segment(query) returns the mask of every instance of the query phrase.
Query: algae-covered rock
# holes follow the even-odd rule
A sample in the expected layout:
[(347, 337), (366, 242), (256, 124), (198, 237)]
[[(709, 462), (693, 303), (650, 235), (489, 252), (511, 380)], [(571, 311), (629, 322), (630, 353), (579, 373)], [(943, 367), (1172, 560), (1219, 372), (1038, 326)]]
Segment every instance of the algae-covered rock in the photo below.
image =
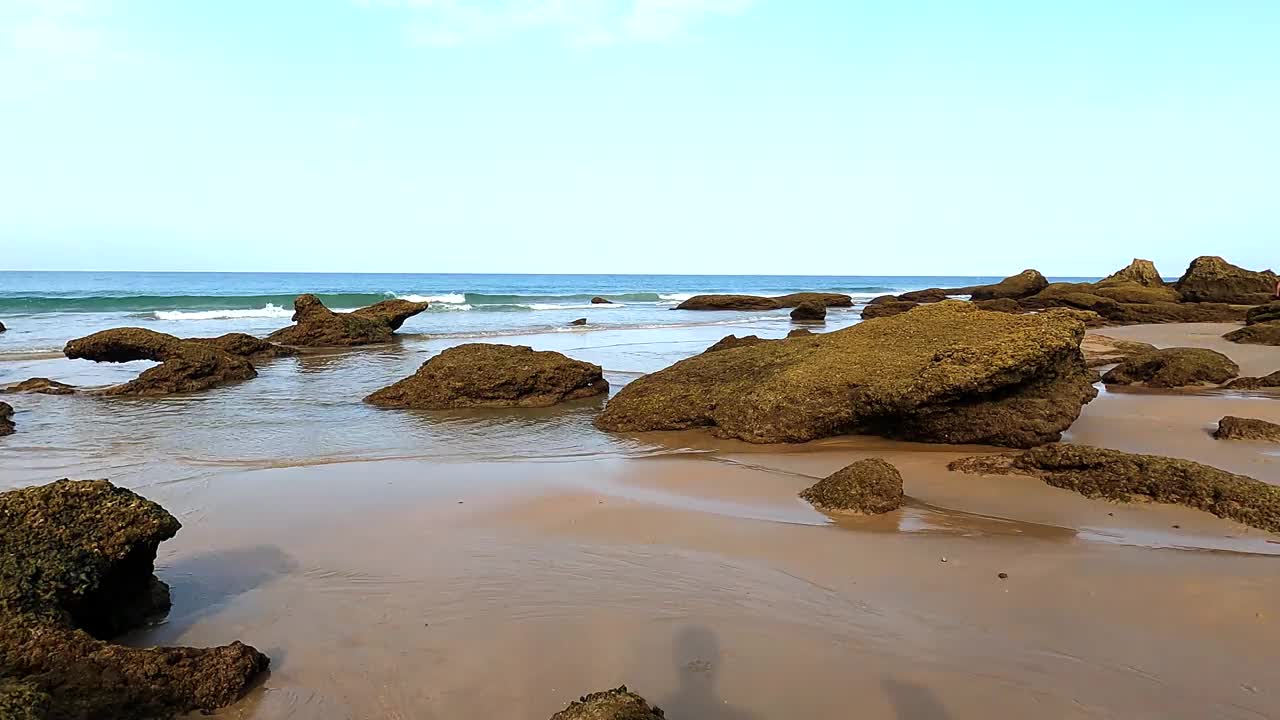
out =
[(1259, 377), (1243, 377), (1233, 380), (1225, 385), (1227, 389), (1250, 390), (1254, 390), (1280, 387), (1280, 371), (1276, 371), (1267, 375)]
[[(883, 298), (895, 299), (899, 301), (903, 301), (917, 303), (927, 303), (940, 302), (948, 299), (948, 290), (940, 288), (927, 288), (929, 289), (905, 292), (897, 296), (881, 296), (873, 301)], [(955, 293), (958, 294), (968, 294), (966, 293)]]
[(981, 309), (989, 311), (1012, 313), (1020, 313), (1025, 311), (1016, 300), (1009, 298), (997, 298), (989, 300), (980, 300), (974, 301), (975, 306)]
[(1137, 283), (1119, 280), (1103, 281), (1089, 287), (1087, 292), (1122, 303), (1146, 304), (1157, 303), (1176, 303), (1180, 301), (1180, 295), (1174, 288), (1166, 286), (1148, 286)]
[(825, 320), (826, 316), (826, 305), (819, 302), (811, 301), (805, 301), (796, 306), (790, 314), (791, 320), (801, 322), (819, 322)]
[(632, 382), (610, 401), (595, 423), (602, 429), (619, 432), (705, 428), (718, 435), (756, 442), (801, 442), (837, 434), (856, 433), (947, 443), (979, 442), (1024, 447), (1057, 439), (1096, 394), (1079, 349), (1084, 326), (1067, 317), (985, 312), (963, 302), (951, 301), (920, 306), (908, 314), (870, 320), (845, 329), (808, 338), (756, 344), (699, 355)]
[(212, 344), (180, 339), (173, 336), (141, 328), (115, 328), (67, 342), (63, 352), (69, 359), (86, 359), (98, 362), (124, 362), (147, 360), (162, 363), (143, 372), (135, 380), (99, 391), (106, 395), (154, 395), (194, 392), (225, 384), (252, 379), (258, 374), (247, 358), (231, 354)]
[(682, 302), (676, 309), (683, 310), (773, 310), (798, 306), (803, 303), (810, 302), (820, 304), (824, 307), (851, 307), (852, 299), (848, 294), (803, 292), (776, 297), (767, 297), (747, 295), (718, 294), (698, 295)]
[(1210, 302), (1249, 305), (1261, 305), (1269, 302), (1273, 299), (1278, 277), (1269, 270), (1259, 272), (1247, 270), (1231, 264), (1216, 256), (1202, 256), (1193, 260), (1175, 286), (1186, 302)]
[(53, 395), (69, 395), (78, 392), (74, 386), (63, 383), (46, 378), (31, 378), (4, 388), (4, 392), (13, 393), (23, 393)]
[(269, 335), (268, 340), (285, 345), (300, 347), (345, 347), (392, 342), (395, 333), (407, 319), (426, 310), (429, 303), (400, 300), (388, 300), (348, 313), (336, 313), (328, 309), (315, 295), (305, 294), (295, 300), (294, 324)]
[(1102, 316), (1093, 311), (1067, 307), (1056, 307), (1038, 311), (1056, 316), (1063, 316), (1072, 318), (1084, 324), (1086, 328), (1092, 328), (1104, 326), (1108, 323)]
[(625, 685), (615, 689), (583, 696), (580, 700), (572, 703), (565, 709), (552, 716), (551, 720), (663, 720), (665, 714), (658, 708), (650, 706), (644, 698), (628, 690)]
[(1048, 282), (1041, 273), (1033, 269), (1027, 269), (1016, 275), (1004, 279), (997, 283), (989, 285), (975, 286), (967, 289), (972, 300), (990, 300), (1002, 298), (1018, 299), (1036, 294), (1048, 286)]
[(1152, 261), (1143, 259), (1134, 259), (1128, 266), (1104, 278), (1099, 284), (1104, 284), (1116, 282), (1125, 282), (1153, 288), (1165, 287), (1165, 283)]
[(921, 305), (921, 303), (906, 301), (900, 301), (892, 300), (890, 301), (869, 304), (863, 307), (861, 311), (861, 317), (864, 319), (871, 319), (898, 315), (909, 311)]
[(1280, 425), (1258, 419), (1237, 417), (1238, 416), (1226, 416), (1220, 419), (1218, 427), (1214, 434), (1215, 438), (1226, 439), (1257, 440), (1275, 442), (1280, 442)]
[[(1095, 312), (1112, 324), (1140, 324), (1206, 322), (1228, 322), (1242, 320), (1247, 308), (1220, 303), (1190, 303), (1156, 300), (1150, 294), (1155, 290), (1134, 286), (1106, 289), (1087, 283), (1053, 283), (1035, 295), (1018, 301), (1026, 309), (1045, 309), (1059, 307), (1067, 307)], [(1100, 291), (1135, 300), (1140, 299), (1153, 300), (1141, 302), (1125, 302), (1101, 295)], [(1140, 298), (1137, 293), (1149, 296)], [(1168, 287), (1165, 291), (1172, 292)]]
[(749, 335), (741, 337), (731, 334), (718, 341), (704, 350), (704, 354), (739, 347), (757, 344), (767, 341), (755, 335)]
[(1280, 321), (1269, 321), (1265, 322), (1258, 322), (1224, 334), (1223, 338), (1236, 343), (1275, 346), (1280, 346)]
[(414, 375), (368, 396), (366, 402), (383, 407), (433, 409), (488, 407), (544, 407), (563, 402), (607, 393), (608, 387), (600, 366), (571, 359), (557, 352), (535, 351), (528, 347), (497, 344), (473, 343), (449, 348), (424, 363)]
[(1014, 454), (963, 459), (949, 464), (950, 469), (961, 472), (991, 474), (1012, 473), (1039, 477), (1047, 484), (1091, 497), (1123, 502), (1141, 500), (1184, 505), (1270, 532), (1280, 533), (1280, 487), (1190, 461), (1072, 444), (1050, 444)]
[(12, 419), (14, 412), (12, 406), (4, 402), (0, 402), (0, 436), (6, 436), (14, 433), (16, 429), (15, 424)]
[(810, 336), (815, 334), (813, 331), (807, 328), (796, 328), (789, 331), (786, 337), (791, 338)]
[(1197, 348), (1164, 348), (1127, 357), (1114, 368), (1103, 375), (1102, 380), (1106, 384), (1129, 385), (1141, 385), (1154, 388), (1170, 388), (1222, 384), (1238, 375), (1240, 367), (1227, 356), (1212, 350)]
[(799, 496), (822, 510), (835, 513), (856, 514), (880, 514), (901, 508), (904, 500), (903, 480), (897, 469), (888, 462), (878, 459), (864, 459), (851, 464), (804, 490)]
[(169, 609), (168, 587), (153, 575), (157, 545), (177, 533), (179, 522), (158, 505), (106, 481), (61, 481), (0, 494), (0, 613), (0, 703), (17, 699), (43, 703), (39, 717), (96, 720), (169, 718), (179, 713), (214, 710), (234, 702), (267, 666), (267, 657), (240, 642), (216, 648), (142, 648), (114, 645), (106, 641)]
[(16, 678), (0, 676), (0, 720), (48, 720), (50, 701), (49, 695), (32, 682)]
[(1248, 310), (1245, 317), (1245, 321), (1247, 325), (1251, 325), (1261, 323), (1280, 321), (1280, 301), (1276, 301), (1267, 304), (1254, 307)]
[(186, 341), (214, 347), (236, 356), (247, 358), (253, 361), (260, 361), (296, 355), (297, 349), (279, 345), (244, 333), (230, 333), (212, 338), (191, 338)]

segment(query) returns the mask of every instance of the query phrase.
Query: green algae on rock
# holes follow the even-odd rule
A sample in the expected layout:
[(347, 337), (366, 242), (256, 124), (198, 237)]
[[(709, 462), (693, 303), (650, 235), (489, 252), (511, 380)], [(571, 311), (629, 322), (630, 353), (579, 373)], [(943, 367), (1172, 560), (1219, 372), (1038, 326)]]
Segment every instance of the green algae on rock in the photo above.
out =
[(349, 313), (336, 313), (328, 309), (315, 295), (305, 294), (295, 299), (293, 320), (295, 324), (272, 333), (267, 340), (285, 345), (299, 347), (345, 347), (393, 342), (395, 332), (407, 319), (425, 311), (429, 304), (425, 302), (413, 302), (397, 299), (384, 301)]
[(1128, 385), (1141, 385), (1153, 388), (1171, 388), (1223, 384), (1239, 374), (1239, 366), (1227, 356), (1215, 351), (1201, 348), (1178, 348), (1157, 349), (1126, 357), (1114, 368), (1103, 375), (1102, 380), (1105, 384)]
[(883, 460), (873, 458), (856, 461), (801, 492), (800, 497), (820, 509), (828, 512), (846, 514), (880, 514), (901, 508), (904, 500), (903, 481), (901, 475), (893, 465)]
[(1157, 348), (1153, 345), (1141, 342), (1125, 340), (1097, 334), (1087, 334), (1082, 342), (1081, 347), (1088, 367), (1096, 367), (1117, 364), (1130, 358), (1155, 352)]
[(1105, 284), (1115, 282), (1128, 282), (1147, 287), (1164, 287), (1165, 283), (1152, 261), (1143, 259), (1134, 259), (1129, 265), (1103, 279), (1099, 284)]
[(23, 393), (53, 395), (69, 395), (78, 392), (74, 386), (52, 380), (48, 378), (36, 377), (8, 386), (2, 390), (7, 393)]
[(665, 716), (661, 709), (650, 706), (644, 698), (630, 691), (625, 685), (612, 690), (589, 694), (572, 703), (565, 709), (552, 716), (551, 720), (663, 720)]
[(704, 353), (632, 382), (611, 399), (595, 423), (602, 429), (619, 432), (705, 428), (717, 435), (755, 442), (802, 442), (833, 435), (855, 433), (946, 443), (977, 442), (1022, 447), (1053, 441), (1078, 417), (1082, 405), (1094, 398), (1093, 375), (1086, 369), (1079, 348), (1084, 326), (1069, 317), (985, 312), (965, 302), (950, 301), (922, 306), (906, 314), (867, 321), (832, 333)]
[(253, 361), (260, 361), (296, 355), (298, 351), (294, 348), (286, 347), (243, 333), (229, 333), (213, 338), (188, 338), (187, 342), (209, 345), (236, 356), (247, 358)]
[(976, 474), (1022, 474), (1040, 478), (1049, 485), (1079, 493), (1088, 497), (1123, 502), (1142, 500), (1183, 505), (1270, 532), (1280, 533), (1280, 488), (1246, 476), (1231, 473), (1192, 461), (1071, 444), (1051, 444), (1012, 454), (970, 457), (951, 462), (949, 470)]
[(1225, 389), (1240, 390), (1256, 390), (1272, 388), (1280, 388), (1280, 371), (1276, 371), (1267, 375), (1259, 377), (1243, 377), (1233, 380), (1225, 385)]
[(1264, 305), (1260, 305), (1250, 309), (1246, 314), (1245, 319), (1246, 325), (1250, 325), (1276, 321), (1280, 321), (1280, 301), (1275, 301)]
[(449, 348), (424, 363), (414, 375), (369, 395), (364, 401), (378, 406), (396, 408), (445, 409), (487, 407), (547, 407), (558, 403), (608, 393), (608, 382), (604, 380), (600, 366), (571, 359), (558, 352), (535, 351), (528, 347), (485, 343), (472, 343)]
[(127, 362), (139, 360), (149, 360), (162, 363), (145, 371), (132, 381), (97, 391), (105, 395), (157, 395), (200, 391), (217, 386), (251, 379), (257, 376), (255, 368), (246, 358), (231, 354), (214, 345), (183, 340), (173, 336), (141, 328), (127, 327), (106, 330), (68, 342), (63, 352), (69, 359), (86, 359), (98, 362)]
[(834, 293), (802, 292), (775, 297), (726, 294), (715, 294), (697, 295), (686, 300), (675, 308), (679, 310), (754, 310), (761, 311), (795, 307), (807, 302), (817, 303), (827, 307), (852, 307), (852, 298), (847, 295)]
[(1236, 343), (1275, 346), (1280, 346), (1280, 320), (1272, 320), (1274, 321), (1258, 322), (1222, 335), (1224, 339)]
[(703, 353), (704, 354), (732, 348), (753, 345), (768, 341), (755, 335), (748, 335), (740, 337), (731, 334), (723, 338), (707, 348)]
[(1224, 439), (1259, 440), (1274, 442), (1280, 442), (1280, 425), (1257, 419), (1232, 416), (1222, 417), (1214, 434), (1215, 439)]
[(1268, 270), (1259, 272), (1247, 270), (1231, 264), (1218, 256), (1202, 256), (1194, 259), (1175, 286), (1186, 302), (1214, 302), (1247, 305), (1260, 305), (1271, 302), (1278, 278), (1275, 273)]
[(1018, 299), (1036, 294), (1049, 284), (1041, 273), (1033, 269), (1027, 269), (1018, 274), (1004, 279), (997, 283), (989, 285), (975, 286), (958, 290), (967, 290), (967, 293), (951, 293), (955, 294), (969, 294), (972, 300), (989, 300), (1005, 298), (1010, 299)]

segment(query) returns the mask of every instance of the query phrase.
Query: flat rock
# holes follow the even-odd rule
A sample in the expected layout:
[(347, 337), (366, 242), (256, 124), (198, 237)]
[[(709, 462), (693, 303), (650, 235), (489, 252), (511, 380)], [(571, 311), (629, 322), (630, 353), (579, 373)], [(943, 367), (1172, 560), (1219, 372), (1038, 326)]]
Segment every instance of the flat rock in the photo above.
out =
[(820, 322), (825, 320), (826, 316), (826, 305), (819, 302), (811, 301), (805, 301), (796, 306), (790, 313), (790, 317), (793, 321), (806, 322)]
[(587, 695), (572, 703), (565, 709), (552, 716), (551, 720), (661, 720), (665, 717), (663, 711), (649, 705), (645, 699), (623, 686), (612, 690)]
[(600, 366), (571, 359), (557, 352), (535, 351), (528, 347), (498, 344), (472, 343), (449, 348), (424, 363), (414, 375), (368, 396), (365, 402), (384, 407), (398, 408), (443, 409), (484, 407), (545, 407), (568, 401), (607, 393), (608, 387)]
[(1275, 321), (1257, 322), (1223, 335), (1224, 339), (1235, 343), (1274, 346), (1280, 346), (1280, 320)]
[(205, 342), (189, 341), (142, 328), (115, 328), (67, 342), (63, 352), (69, 359), (86, 359), (98, 362), (123, 362), (150, 360), (161, 364), (144, 371), (134, 381), (114, 386), (96, 392), (106, 395), (157, 395), (192, 392), (255, 378), (258, 372), (247, 358), (228, 353), (216, 346)]
[(800, 497), (818, 508), (829, 512), (847, 514), (880, 514), (900, 508), (904, 501), (903, 480), (897, 468), (882, 459), (864, 459), (853, 463), (827, 477), (800, 493)]
[(73, 386), (46, 378), (36, 377), (6, 387), (4, 391), (10, 393), (21, 393), (55, 395), (68, 395), (76, 393), (77, 389)]
[(795, 307), (805, 302), (813, 302), (821, 304), (825, 307), (852, 307), (852, 299), (848, 294), (803, 292), (776, 297), (767, 297), (747, 295), (713, 294), (695, 296), (681, 303), (676, 309), (685, 310), (750, 310), (761, 311)]
[(1191, 461), (1070, 444), (1050, 444), (1014, 454), (965, 458), (948, 465), (954, 471), (984, 474), (1022, 474), (1040, 478), (1049, 485), (1073, 491), (1089, 497), (1121, 502), (1142, 501), (1181, 504), (1273, 533), (1280, 533), (1280, 487)]
[(803, 339), (761, 343), (698, 355), (632, 382), (611, 399), (595, 423), (602, 429), (621, 432), (705, 428), (717, 435), (755, 442), (802, 442), (832, 435), (855, 433), (947, 443), (981, 442), (1019, 447), (1054, 441), (1078, 416), (1082, 405), (1097, 395), (1079, 349), (1084, 327), (1068, 317), (985, 312), (963, 302), (950, 301), (920, 306), (907, 314), (867, 321), (841, 330)]
[(1130, 282), (1138, 285), (1155, 288), (1164, 287), (1165, 283), (1152, 261), (1143, 259), (1134, 259), (1128, 266), (1104, 278), (1100, 283), (1117, 282)]
[(1131, 299), (1139, 299), (1134, 295), (1121, 295), (1120, 291), (1149, 293), (1150, 289), (1135, 286), (1108, 290), (1089, 283), (1054, 283), (1035, 295), (1019, 300), (1025, 309), (1073, 308), (1095, 312), (1112, 324), (1141, 324), (1239, 321), (1244, 318), (1247, 307), (1220, 303), (1195, 303), (1154, 300), (1147, 302), (1125, 302), (1099, 294), (1100, 292)]
[(16, 426), (12, 419), (14, 414), (14, 409), (8, 403), (0, 402), (0, 436), (4, 436), (12, 434), (16, 431)]
[(883, 298), (896, 299), (900, 301), (904, 301), (918, 303), (927, 303), (940, 302), (948, 299), (948, 290), (940, 288), (930, 288), (922, 290), (912, 291), (903, 293), (897, 296), (882, 296), (876, 300)]
[(1259, 377), (1243, 377), (1233, 380), (1224, 386), (1228, 389), (1253, 390), (1280, 387), (1280, 371), (1276, 371), (1267, 375)]
[(1259, 440), (1273, 442), (1280, 442), (1280, 425), (1258, 419), (1225, 416), (1220, 421), (1214, 437), (1220, 439)]
[(1198, 348), (1164, 348), (1129, 356), (1102, 376), (1102, 383), (1120, 385), (1140, 385), (1153, 388), (1172, 388), (1223, 384), (1239, 374), (1239, 366), (1227, 356), (1213, 350)]
[[(33, 703), (33, 717), (105, 720), (120, 718), (156, 719), (194, 711), (208, 712), (235, 702), (269, 663), (265, 655), (239, 642), (216, 648), (143, 648), (110, 644), (107, 639), (140, 626), (148, 619), (169, 609), (168, 587), (154, 576), (154, 560), (159, 543), (173, 536), (181, 525), (158, 505), (105, 481), (64, 481), (0, 493), (0, 544), (6, 551), (0, 566), (0, 669), (10, 676), (5, 682)], [(1, 702), (14, 701), (15, 690), (0, 690)]]
[(277, 331), (268, 336), (268, 340), (285, 345), (299, 347), (347, 347), (392, 342), (395, 333), (407, 319), (426, 310), (429, 303), (421, 302), (417, 303), (398, 299), (385, 301), (347, 313), (336, 313), (328, 309), (315, 295), (305, 294), (295, 300), (294, 325)]
[(1231, 264), (1216, 256), (1202, 256), (1193, 260), (1175, 286), (1186, 302), (1211, 302), (1250, 305), (1259, 305), (1268, 303), (1273, 299), (1277, 281), (1277, 275), (1269, 270), (1259, 272), (1247, 270)]

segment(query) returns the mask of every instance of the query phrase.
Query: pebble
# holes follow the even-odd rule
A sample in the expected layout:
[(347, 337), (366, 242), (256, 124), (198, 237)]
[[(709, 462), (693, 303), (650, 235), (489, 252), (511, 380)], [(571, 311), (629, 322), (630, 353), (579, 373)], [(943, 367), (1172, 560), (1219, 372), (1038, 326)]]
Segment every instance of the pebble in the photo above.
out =
[(940, 560), (941, 562), (945, 563), (948, 561), (946, 557), (944, 556), (945, 557), (941, 557)]
[(1000, 579), (1007, 579), (1009, 575), (1005, 572), (1001, 572), (997, 574)]

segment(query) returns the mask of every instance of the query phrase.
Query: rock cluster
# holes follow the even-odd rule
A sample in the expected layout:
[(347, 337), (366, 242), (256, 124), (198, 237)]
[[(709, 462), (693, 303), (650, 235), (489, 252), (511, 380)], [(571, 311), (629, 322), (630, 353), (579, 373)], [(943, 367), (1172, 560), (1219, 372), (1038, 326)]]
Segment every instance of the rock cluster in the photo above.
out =
[(802, 492), (799, 496), (818, 508), (832, 513), (851, 514), (880, 514), (900, 508), (904, 501), (903, 480), (897, 468), (882, 459), (865, 459), (853, 463), (820, 481)]
[(397, 408), (442, 409), (485, 407), (545, 407), (571, 400), (606, 394), (609, 387), (600, 366), (571, 359), (557, 352), (535, 351), (528, 347), (497, 344), (473, 343), (449, 348), (424, 363), (414, 375), (369, 395), (365, 401), (378, 406)]
[(1226, 416), (1219, 420), (1218, 427), (1214, 434), (1215, 438), (1226, 439), (1258, 440), (1276, 442), (1280, 442), (1280, 425), (1258, 419), (1236, 417), (1238, 416)]
[(156, 395), (199, 391), (220, 385), (252, 379), (258, 374), (248, 358), (230, 353), (205, 341), (189, 341), (142, 328), (116, 328), (100, 332), (68, 342), (63, 351), (67, 358), (117, 363), (143, 360), (161, 363), (145, 371), (132, 381), (99, 391), (107, 395)]
[(661, 709), (650, 706), (644, 698), (628, 690), (625, 685), (612, 690), (589, 694), (572, 703), (565, 709), (552, 716), (551, 720), (663, 720), (665, 716)]
[(397, 299), (384, 301), (349, 313), (336, 313), (328, 309), (315, 295), (305, 294), (295, 299), (293, 320), (295, 324), (272, 333), (267, 340), (285, 345), (299, 347), (345, 347), (392, 342), (395, 333), (407, 319), (427, 310), (427, 302), (413, 302)]
[(169, 610), (169, 588), (152, 574), (157, 545), (177, 533), (179, 522), (158, 505), (105, 481), (62, 481), (0, 494), (0, 545), (6, 549), (0, 565), (0, 705), (10, 717), (89, 720), (169, 718), (177, 714), (199, 711), (208, 712), (233, 703), (268, 666), (268, 659), (255, 649), (238, 642), (215, 648), (142, 648), (112, 644), (107, 641)]
[(837, 434), (856, 433), (933, 442), (962, 443), (979, 442), (1024, 448), (1058, 439), (1096, 392), (1080, 351), (1083, 325), (1068, 317), (1052, 315), (1014, 315), (979, 310), (971, 304), (955, 301), (926, 305), (906, 315), (876, 319), (834, 332), (794, 340), (770, 341), (704, 353), (632, 382), (611, 400), (595, 424), (612, 432), (705, 428), (718, 435), (760, 443), (806, 441)]
[(1115, 367), (1102, 376), (1102, 382), (1111, 385), (1140, 385), (1153, 388), (1171, 388), (1222, 384), (1238, 376), (1239, 368), (1235, 362), (1221, 353), (1207, 349), (1178, 347), (1152, 350), (1131, 355), (1125, 358)]
[(805, 302), (812, 302), (827, 307), (852, 307), (852, 297), (843, 294), (803, 292), (777, 297), (767, 297), (747, 295), (697, 295), (681, 303), (676, 309), (681, 310), (741, 310), (762, 311), (796, 307)]
[(1022, 474), (1041, 478), (1047, 484), (1091, 497), (1123, 502), (1141, 500), (1184, 505), (1270, 532), (1280, 532), (1280, 487), (1191, 461), (1069, 444), (1051, 444), (1014, 454), (965, 458), (949, 464), (951, 470), (979, 474)]
[(813, 301), (805, 301), (796, 306), (790, 314), (790, 318), (794, 321), (801, 322), (821, 322), (825, 320), (826, 316), (826, 305), (822, 303)]
[(4, 436), (12, 434), (16, 431), (16, 426), (12, 419), (14, 412), (12, 406), (4, 402), (0, 402), (0, 436)]

